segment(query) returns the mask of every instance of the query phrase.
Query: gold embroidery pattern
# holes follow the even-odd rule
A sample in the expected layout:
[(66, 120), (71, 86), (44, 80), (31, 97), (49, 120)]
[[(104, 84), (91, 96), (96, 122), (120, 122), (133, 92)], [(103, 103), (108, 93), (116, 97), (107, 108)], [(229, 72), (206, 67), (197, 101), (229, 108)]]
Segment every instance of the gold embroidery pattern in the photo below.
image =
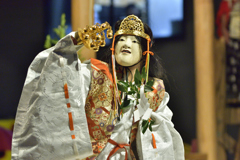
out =
[(164, 85), (162, 80), (155, 78), (155, 80), (153, 86), (156, 89), (153, 91), (148, 93), (147, 95), (148, 101), (150, 105), (150, 108), (155, 112), (158, 108), (160, 104), (164, 97), (165, 89)]
[(92, 64), (92, 72), (91, 87), (89, 93), (87, 97), (85, 108), (88, 124), (91, 141), (94, 155), (91, 156), (85, 159), (91, 159), (97, 156), (102, 150), (105, 146), (108, 140), (109, 139), (114, 128), (116, 119), (115, 118), (113, 104), (113, 84), (111, 80), (102, 71)]

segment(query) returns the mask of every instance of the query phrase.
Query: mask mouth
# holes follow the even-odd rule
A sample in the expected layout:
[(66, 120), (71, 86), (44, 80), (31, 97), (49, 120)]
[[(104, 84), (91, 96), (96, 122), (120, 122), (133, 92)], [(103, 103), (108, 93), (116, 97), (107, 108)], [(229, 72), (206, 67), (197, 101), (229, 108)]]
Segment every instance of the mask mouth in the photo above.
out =
[(120, 52), (124, 53), (131, 54), (131, 51), (127, 50), (126, 51), (125, 49)]

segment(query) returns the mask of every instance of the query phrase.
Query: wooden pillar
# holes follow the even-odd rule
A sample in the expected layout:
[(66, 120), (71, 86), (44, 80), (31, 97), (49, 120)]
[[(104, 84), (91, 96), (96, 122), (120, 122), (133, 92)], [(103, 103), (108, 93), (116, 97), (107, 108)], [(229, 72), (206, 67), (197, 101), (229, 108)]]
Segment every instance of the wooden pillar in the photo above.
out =
[(94, 19), (93, 15), (94, 15), (93, 11), (94, 12), (93, 8), (94, 0), (72, 0), (71, 3), (71, 9), (72, 29), (73, 31), (77, 31), (78, 28), (83, 28), (87, 26), (85, 25), (93, 25)]
[[(86, 26), (87, 25), (92, 26), (94, 23), (94, 10), (93, 8), (94, 4), (94, 0), (71, 0), (71, 16), (72, 30), (77, 32), (78, 28), (85, 28)], [(78, 53), (79, 56), (81, 60), (82, 61), (86, 60), (90, 58), (96, 58), (96, 55), (94, 51), (83, 47)]]
[(196, 80), (196, 100), (197, 114), (196, 112), (197, 120), (197, 135), (199, 151), (201, 153), (206, 153), (208, 160), (217, 160), (216, 145), (216, 124), (215, 101), (214, 78), (214, 61), (213, 57), (214, 51), (214, 35), (213, 0), (194, 0), (194, 26), (195, 32), (194, 30), (195, 36), (195, 58)]

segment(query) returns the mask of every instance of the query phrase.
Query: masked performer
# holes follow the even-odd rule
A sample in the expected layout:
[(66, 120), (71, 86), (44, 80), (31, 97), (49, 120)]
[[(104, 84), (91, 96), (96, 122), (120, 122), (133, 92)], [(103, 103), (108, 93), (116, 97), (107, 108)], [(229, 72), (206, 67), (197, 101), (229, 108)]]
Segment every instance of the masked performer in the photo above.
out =
[[(134, 159), (179, 160), (184, 160), (184, 153), (182, 140), (171, 121), (172, 113), (167, 106), (170, 97), (164, 88), (163, 81), (160, 79), (163, 75), (161, 69), (158, 73), (158, 63), (155, 59), (153, 53), (149, 50), (151, 46), (152, 34), (151, 29), (136, 16), (131, 15), (116, 24), (116, 30), (112, 47), (112, 54), (109, 63), (107, 63), (94, 59), (81, 63), (77, 56), (77, 52), (82, 46), (76, 45), (79, 38), (75, 33), (71, 33), (62, 39), (53, 47), (38, 54), (30, 66), (28, 72), (19, 104), (17, 112), (12, 144), (12, 159), (97, 159), (101, 160), (105, 159), (120, 160)], [(154, 82), (149, 92), (144, 91), (150, 83), (151, 76)], [(118, 80), (123, 80), (120, 84), (116, 85)], [(123, 85), (127, 85), (127, 89), (122, 89)], [(138, 71), (143, 71), (141, 75)], [(79, 36), (82, 41), (83, 37)], [(138, 82), (136, 78), (140, 79)]]

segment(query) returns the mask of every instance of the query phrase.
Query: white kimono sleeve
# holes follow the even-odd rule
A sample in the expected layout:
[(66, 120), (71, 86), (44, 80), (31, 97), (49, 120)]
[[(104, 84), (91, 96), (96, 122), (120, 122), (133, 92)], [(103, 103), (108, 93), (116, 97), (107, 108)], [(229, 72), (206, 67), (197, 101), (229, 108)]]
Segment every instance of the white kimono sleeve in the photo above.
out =
[[(71, 39), (71, 35), (68, 35), (62, 39), (53, 47), (42, 52), (37, 55), (29, 67), (26, 79), (17, 111), (12, 142), (12, 160), (55, 160), (83, 158), (92, 155), (92, 146), (90, 140), (84, 106), (85, 106), (85, 100), (89, 90), (91, 76), (90, 71), (90, 64), (82, 64), (78, 58), (76, 48)], [(63, 86), (67, 84), (69, 98), (66, 97), (66, 93)]]
[[(169, 100), (169, 94), (165, 91), (165, 96), (157, 110), (158, 111), (152, 112), (151, 118), (156, 122), (152, 125), (152, 132), (148, 129), (146, 131), (143, 135), (142, 130), (142, 120), (140, 120), (140, 121), (136, 138), (138, 155), (140, 160), (184, 160), (184, 148), (182, 139), (180, 135), (175, 129), (173, 123), (171, 122), (172, 114), (171, 110), (168, 108), (167, 104)], [(152, 133), (153, 133), (154, 136), (156, 141), (156, 148), (153, 148), (153, 144)]]

